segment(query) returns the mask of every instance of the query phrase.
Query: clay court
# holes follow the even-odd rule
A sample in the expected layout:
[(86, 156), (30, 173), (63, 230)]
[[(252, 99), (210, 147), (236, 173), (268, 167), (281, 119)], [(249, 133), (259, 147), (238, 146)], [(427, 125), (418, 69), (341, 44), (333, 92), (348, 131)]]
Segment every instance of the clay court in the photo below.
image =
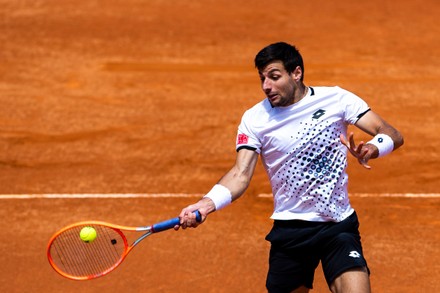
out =
[[(373, 293), (440, 292), (440, 174), (439, 167), (440, 90), (440, 4), (437, 0), (365, 1), (242, 1), (210, 0), (188, 1), (138, 0), (116, 1), (0, 0), (0, 211), (3, 240), (1, 244), (0, 292), (264, 292), (269, 245), (264, 239), (272, 224), (270, 217), (273, 203), (266, 174), (260, 164), (247, 193), (228, 208), (212, 215), (197, 229), (163, 232), (148, 238), (133, 251), (119, 268), (105, 277), (85, 282), (71, 281), (60, 276), (49, 265), (46, 255), (46, 243), (56, 231), (72, 222), (98, 220), (129, 226), (147, 225), (177, 216), (181, 209), (205, 193), (234, 164), (236, 130), (243, 112), (263, 98), (252, 59), (261, 48), (273, 42), (286, 41), (298, 46), (305, 60), (305, 83), (312, 86), (335, 85), (348, 89), (365, 99), (373, 109), (403, 133), (406, 144), (390, 156), (371, 162), (372, 170), (365, 170), (350, 157), (349, 168), (351, 201), (360, 218), (365, 254), (370, 266)], [(316, 272), (314, 292), (329, 292), (320, 269)], [(369, 139), (353, 128), (357, 139)]]

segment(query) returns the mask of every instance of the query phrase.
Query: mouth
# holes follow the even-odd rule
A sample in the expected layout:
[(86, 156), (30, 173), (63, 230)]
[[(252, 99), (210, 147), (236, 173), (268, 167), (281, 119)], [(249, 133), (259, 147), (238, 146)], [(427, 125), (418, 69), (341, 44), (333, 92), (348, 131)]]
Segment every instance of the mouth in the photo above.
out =
[(268, 94), (267, 97), (270, 101), (272, 101), (278, 98), (280, 96), (277, 94)]

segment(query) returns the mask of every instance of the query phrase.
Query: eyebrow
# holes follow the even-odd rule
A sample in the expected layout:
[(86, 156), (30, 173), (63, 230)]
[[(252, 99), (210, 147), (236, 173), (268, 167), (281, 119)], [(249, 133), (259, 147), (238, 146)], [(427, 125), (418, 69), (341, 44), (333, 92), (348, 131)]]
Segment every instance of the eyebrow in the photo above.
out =
[[(275, 73), (274, 72), (276, 71), (281, 72), (281, 70), (277, 68), (274, 68), (267, 72), (267, 74)], [(259, 75), (263, 75), (263, 72), (259, 71)]]

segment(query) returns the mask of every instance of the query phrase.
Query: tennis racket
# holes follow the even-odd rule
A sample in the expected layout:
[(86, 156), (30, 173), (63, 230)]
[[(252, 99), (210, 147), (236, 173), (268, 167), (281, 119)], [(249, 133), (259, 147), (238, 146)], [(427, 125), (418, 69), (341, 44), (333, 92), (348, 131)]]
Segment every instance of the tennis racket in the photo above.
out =
[[(105, 275), (117, 268), (123, 261), (132, 249), (145, 238), (152, 234), (170, 229), (177, 225), (180, 225), (180, 219), (178, 217), (154, 224), (152, 226), (136, 227), (121, 226), (99, 221), (89, 221), (76, 223), (68, 226), (62, 229), (53, 235), (48, 244), (47, 251), (47, 255), (50, 265), (61, 275), (67, 278), (75, 280), (88, 280), (100, 277)], [(83, 241), (80, 237), (80, 231), (85, 227), (91, 227), (95, 229), (96, 233), (96, 237), (93, 241), (87, 242)], [(123, 231), (128, 231), (145, 232), (130, 245)], [(201, 215), (199, 211), (195, 211), (197, 222), (201, 222)]]

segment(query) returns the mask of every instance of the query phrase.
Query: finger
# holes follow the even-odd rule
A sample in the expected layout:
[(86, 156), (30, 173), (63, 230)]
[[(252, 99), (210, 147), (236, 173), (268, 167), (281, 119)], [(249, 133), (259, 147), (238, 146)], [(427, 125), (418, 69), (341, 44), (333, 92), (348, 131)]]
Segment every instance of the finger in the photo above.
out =
[[(362, 140), (356, 148), (356, 153), (361, 154), (362, 152), (362, 150), (364, 143)], [(362, 155), (361, 155), (362, 157), (365, 156), (366, 152)]]
[(371, 166), (369, 165), (364, 161), (362, 161), (361, 165), (365, 168), (367, 169), (371, 169)]
[(349, 147), (349, 143), (345, 136), (342, 134), (340, 134), (340, 140), (342, 144), (348, 147)]
[(191, 209), (192, 211), (191, 206), (187, 206), (189, 207), (184, 208), (179, 215), (180, 220), (180, 224), (182, 225), (192, 213), (191, 211)]
[(199, 223), (197, 221), (197, 217), (195, 213), (193, 212), (192, 212), (189, 214), (190, 226), (195, 228), (197, 227)]
[(356, 147), (354, 139), (354, 135), (352, 131), (349, 136), (349, 138), (350, 146), (354, 149)]
[(183, 208), (180, 214), (179, 213), (180, 225), (182, 225), (184, 223), (185, 219), (186, 209), (188, 208), (184, 208), (184, 210)]
[(362, 159), (358, 159), (358, 161), (363, 167), (367, 169), (371, 169), (371, 168), (367, 163), (366, 161)]
[(369, 160), (370, 159), (366, 156), (368, 153), (368, 149), (365, 149), (359, 156), (358, 160), (361, 165), (367, 169), (371, 169), (371, 165), (370, 167), (367, 163)]
[(180, 214), (179, 217), (180, 221), (180, 225), (179, 227), (183, 228), (181, 229), (186, 229), (187, 227), (188, 216), (188, 212), (187, 208), (184, 208)]

